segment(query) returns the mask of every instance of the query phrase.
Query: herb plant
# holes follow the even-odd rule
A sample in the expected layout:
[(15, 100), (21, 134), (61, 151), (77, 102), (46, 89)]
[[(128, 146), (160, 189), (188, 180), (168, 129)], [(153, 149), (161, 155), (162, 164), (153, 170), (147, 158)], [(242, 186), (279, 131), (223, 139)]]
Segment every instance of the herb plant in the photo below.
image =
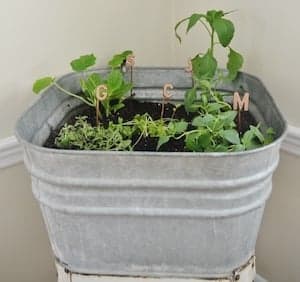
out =
[(124, 126), (121, 119), (119, 119), (117, 124), (109, 123), (109, 125), (106, 129), (104, 126), (98, 126), (94, 127), (87, 122), (87, 117), (83, 116), (84, 117), (78, 117), (74, 125), (70, 125), (66, 124), (60, 131), (58, 136), (55, 141), (56, 147), (63, 149), (91, 150), (109, 150), (114, 151), (131, 150), (132, 148), (131, 140), (133, 127), (129, 126)]
[(37, 80), (33, 86), (33, 92), (38, 93), (45, 88), (51, 85), (58, 87), (63, 92), (80, 100), (89, 106), (96, 108), (97, 104), (96, 90), (99, 85), (104, 84), (107, 86), (107, 97), (102, 104), (105, 111), (105, 116), (107, 117), (124, 106), (123, 102), (126, 97), (126, 95), (132, 88), (132, 83), (126, 82), (120, 69), (122, 64), (128, 55), (132, 54), (132, 51), (127, 50), (121, 54), (116, 55), (110, 60), (109, 65), (111, 66), (111, 70), (105, 79), (99, 74), (95, 72), (87, 73), (89, 68), (95, 65), (96, 61), (96, 57), (92, 54), (81, 56), (77, 59), (73, 60), (70, 64), (73, 70), (73, 71), (83, 73), (80, 82), (82, 93), (76, 94), (70, 92), (63, 88), (56, 82), (54, 77), (45, 77)]
[[(217, 86), (222, 82), (231, 81), (235, 79), (243, 64), (243, 56), (236, 51), (230, 45), (234, 36), (235, 28), (233, 23), (225, 17), (229, 14), (222, 11), (210, 10), (206, 14), (196, 13), (178, 22), (175, 28), (175, 34), (180, 43), (181, 37), (178, 32), (179, 27), (184, 23), (187, 23), (186, 34), (197, 24), (202, 24), (210, 36), (209, 47), (206, 52), (197, 54), (192, 60), (192, 67), (193, 87), (186, 91), (184, 102), (185, 108), (187, 112), (197, 113), (199, 116), (193, 120), (192, 125), (196, 128), (191, 131), (184, 133), (186, 137), (185, 141), (187, 149), (191, 151), (239, 151), (252, 149), (267, 143), (272, 139), (271, 130), (267, 131), (266, 139), (258, 127), (251, 126), (249, 130), (242, 135), (237, 130), (235, 120), (238, 112), (232, 110), (231, 106), (224, 98), (225, 94), (217, 90)], [(227, 76), (218, 70), (218, 63), (215, 57), (215, 50), (216, 46), (220, 46), (228, 50)]]

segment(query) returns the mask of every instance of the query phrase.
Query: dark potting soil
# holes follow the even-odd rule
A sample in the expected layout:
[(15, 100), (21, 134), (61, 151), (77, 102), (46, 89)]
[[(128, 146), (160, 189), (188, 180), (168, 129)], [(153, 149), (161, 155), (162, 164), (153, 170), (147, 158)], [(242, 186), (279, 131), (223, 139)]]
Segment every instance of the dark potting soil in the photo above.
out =
[[(124, 101), (125, 107), (107, 118), (105, 118), (101, 121), (105, 126), (112, 120), (115, 124), (121, 116), (124, 122), (132, 120), (137, 114), (141, 115), (147, 113), (155, 120), (160, 119), (162, 103), (152, 102), (144, 102), (133, 99), (128, 99)], [(77, 116), (87, 116), (87, 121), (94, 126), (96, 125), (95, 114), (95, 109), (84, 105), (82, 105), (69, 112), (56, 129), (52, 130), (48, 138), (44, 144), (44, 147), (53, 148), (58, 148), (55, 144), (55, 140), (64, 124), (75, 124)], [(180, 120), (182, 119), (189, 122), (198, 114), (191, 113), (187, 113), (184, 108), (184, 106), (179, 106), (174, 115), (175, 105), (170, 103), (169, 103), (165, 105), (164, 112), (164, 118), (172, 118)], [(159, 151), (164, 152), (184, 152), (185, 150), (184, 138), (177, 140), (171, 138), (169, 142), (162, 145)], [(145, 137), (147, 138), (141, 138), (139, 142), (134, 146), (134, 151), (156, 151), (156, 149), (158, 138)], [(242, 123), (240, 127), (240, 132), (243, 133), (249, 129), (250, 125), (256, 125), (256, 121), (252, 115), (248, 112), (242, 112), (241, 117)], [(134, 136), (132, 142), (133, 145), (138, 140), (139, 136)]]

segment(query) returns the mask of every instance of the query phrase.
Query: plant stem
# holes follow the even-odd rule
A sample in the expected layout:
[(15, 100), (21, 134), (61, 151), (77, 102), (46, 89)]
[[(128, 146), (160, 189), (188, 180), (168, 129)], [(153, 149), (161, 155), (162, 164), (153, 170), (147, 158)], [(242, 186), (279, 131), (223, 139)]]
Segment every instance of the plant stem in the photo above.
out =
[(145, 133), (144, 130), (140, 135), (138, 139), (136, 141), (132, 146), (134, 148), (141, 140)]
[(164, 97), (162, 101), (161, 114), (161, 119), (163, 119), (164, 113), (165, 103), (165, 99)]
[(199, 20), (208, 32), (211, 37), (211, 32), (208, 27), (206, 23), (201, 19)]
[(66, 94), (73, 97), (78, 99), (82, 101), (86, 104), (92, 107), (95, 107), (95, 105), (87, 101), (87, 100), (80, 96), (70, 92), (66, 90), (62, 87), (56, 82), (53, 82), (53, 85), (57, 87), (60, 90)]
[(174, 139), (178, 140), (187, 135), (198, 132), (200, 130), (196, 129), (198, 130), (193, 130), (185, 132), (179, 136), (178, 137), (174, 137)]
[(211, 47), (210, 48), (212, 56), (213, 56), (214, 52), (214, 44), (215, 46), (214, 41), (214, 37), (215, 31), (216, 30), (212, 29), (211, 38)]

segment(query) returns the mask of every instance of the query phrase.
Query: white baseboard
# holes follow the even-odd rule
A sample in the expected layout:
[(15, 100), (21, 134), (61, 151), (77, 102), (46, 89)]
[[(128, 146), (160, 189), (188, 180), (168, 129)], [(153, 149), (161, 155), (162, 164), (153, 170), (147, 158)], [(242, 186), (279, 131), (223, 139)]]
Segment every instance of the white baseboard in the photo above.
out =
[(0, 140), (0, 169), (3, 168), (9, 167), (17, 164), (23, 161), (23, 154), (22, 149), (14, 135), (10, 137)]
[(290, 125), (288, 127), (288, 132), (287, 136), (283, 142), (282, 145), (282, 150), (295, 155), (300, 156), (300, 127), (297, 127)]
[[(22, 149), (14, 135), (10, 137), (2, 139), (0, 139), (0, 169), (12, 166), (17, 164), (23, 161), (23, 154)], [(289, 125), (288, 128), (288, 133), (285, 139), (282, 144), (282, 150), (291, 154), (298, 156), (300, 156), (300, 127), (297, 127)]]

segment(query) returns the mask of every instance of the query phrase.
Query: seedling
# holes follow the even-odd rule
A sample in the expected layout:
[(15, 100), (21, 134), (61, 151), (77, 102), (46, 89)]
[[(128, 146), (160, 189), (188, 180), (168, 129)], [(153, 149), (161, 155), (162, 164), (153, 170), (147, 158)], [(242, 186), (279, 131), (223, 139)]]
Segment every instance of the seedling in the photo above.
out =
[(55, 143), (58, 148), (66, 149), (87, 150), (99, 150), (124, 151), (132, 150), (131, 140), (132, 134), (132, 127), (124, 125), (122, 120), (119, 118), (117, 125), (110, 122), (108, 127), (100, 126), (92, 127), (87, 121), (87, 117), (77, 117), (76, 121), (74, 125), (64, 125), (56, 139)]
[(161, 118), (162, 120), (164, 115), (165, 103), (166, 105), (167, 101), (169, 101), (172, 96), (172, 95), (169, 91), (169, 90), (174, 88), (172, 84), (168, 83), (164, 85), (163, 90), (163, 95), (161, 111)]
[(99, 126), (99, 120), (102, 119), (102, 115), (100, 109), (100, 103), (104, 101), (107, 97), (107, 89), (108, 89), (106, 85), (104, 84), (100, 85), (96, 88), (96, 97), (97, 101), (96, 108), (96, 125)]
[[(205, 53), (201, 52), (198, 54), (191, 60), (193, 77), (193, 89), (187, 91), (185, 97), (185, 107), (188, 112), (196, 112), (201, 110), (201, 105), (197, 102), (198, 98), (198, 94), (197, 90), (200, 89), (203, 95), (205, 95), (204, 100), (216, 102), (215, 97), (219, 96), (218, 100), (222, 102), (222, 98), (219, 93), (216, 93), (216, 87), (220, 82), (220, 80), (234, 80), (236, 77), (243, 64), (243, 57), (230, 46), (231, 42), (233, 38), (235, 29), (233, 23), (229, 20), (224, 18), (230, 13), (224, 13), (223, 11), (210, 10), (206, 14), (198, 13), (192, 14), (191, 16), (179, 21), (175, 27), (175, 34), (180, 43), (181, 41), (181, 37), (178, 32), (179, 27), (184, 23), (187, 22), (186, 34), (198, 23), (204, 26), (205, 29), (208, 33), (210, 38), (209, 43), (209, 47)], [(215, 57), (215, 49), (217, 45), (219, 45), (228, 50), (228, 60), (227, 65), (228, 75), (225, 77), (221, 76), (217, 78), (218, 63)], [(207, 91), (207, 89), (212, 89), (212, 91)]]
[(101, 102), (105, 110), (106, 118), (113, 112), (115, 112), (124, 107), (123, 101), (127, 97), (125, 96), (132, 88), (132, 83), (127, 83), (124, 79), (120, 69), (122, 62), (133, 52), (128, 50), (120, 54), (115, 55), (109, 63), (112, 68), (105, 80), (100, 74), (93, 72), (87, 75), (87, 70), (96, 64), (96, 57), (92, 54), (81, 56), (77, 59), (73, 60), (70, 64), (73, 70), (82, 74), (82, 78), (80, 80), (80, 84), (82, 92), (83, 93), (75, 94), (65, 89), (55, 81), (55, 78), (51, 77), (45, 77), (36, 81), (33, 86), (33, 92), (38, 93), (48, 86), (52, 85), (56, 87), (66, 94), (80, 100), (89, 106), (95, 108), (96, 116), (96, 120), (99, 120), (99, 112), (97, 109), (98, 100), (96, 96), (96, 90), (99, 85), (105, 84), (107, 87), (107, 98)]

